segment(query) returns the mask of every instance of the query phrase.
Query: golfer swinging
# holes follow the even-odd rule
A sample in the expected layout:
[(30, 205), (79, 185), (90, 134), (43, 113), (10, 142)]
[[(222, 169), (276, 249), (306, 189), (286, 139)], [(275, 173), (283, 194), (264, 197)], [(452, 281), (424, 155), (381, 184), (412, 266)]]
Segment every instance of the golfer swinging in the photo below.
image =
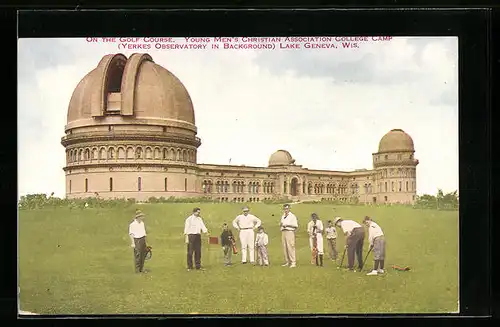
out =
[(350, 271), (354, 271), (354, 261), (356, 255), (358, 263), (360, 272), (363, 267), (363, 260), (362, 255), (364, 238), (365, 234), (362, 226), (356, 222), (352, 220), (344, 220), (337, 216), (334, 221), (334, 225), (340, 227), (343, 231), (346, 237), (346, 243), (348, 258), (348, 268)]
[(242, 264), (247, 264), (247, 249), (249, 253), (250, 263), (255, 264), (255, 247), (254, 249), (255, 235), (254, 230), (261, 226), (261, 220), (255, 216), (249, 213), (249, 208), (244, 206), (243, 210), (243, 214), (239, 215), (234, 219), (233, 223), (233, 227), (239, 231), (239, 236), (241, 243)]

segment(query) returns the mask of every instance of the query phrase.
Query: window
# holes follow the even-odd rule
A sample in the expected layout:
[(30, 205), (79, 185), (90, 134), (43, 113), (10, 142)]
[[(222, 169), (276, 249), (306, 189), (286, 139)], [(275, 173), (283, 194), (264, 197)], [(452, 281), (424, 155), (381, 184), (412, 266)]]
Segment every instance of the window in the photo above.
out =
[(386, 195), (384, 198), (385, 202), (389, 201), (388, 200), (388, 197)]
[(399, 161), (400, 160), (402, 159), (402, 155), (400, 154), (399, 153), (397, 157)]
[(88, 192), (88, 179), (85, 179), (85, 185), (84, 186), (85, 192)]
[(138, 177), (138, 191), (141, 191), (142, 189), (142, 181), (141, 177)]
[(394, 191), (394, 182), (391, 182), (391, 189), (393, 193)]
[(408, 185), (409, 185), (408, 181), (406, 181), (406, 191), (408, 191)]
[(385, 155), (385, 160), (389, 159), (388, 158), (388, 155)]
[(399, 192), (403, 191), (402, 190), (402, 183), (400, 180), (399, 185)]
[(109, 181), (109, 191), (113, 191), (113, 178), (110, 178)]
[(69, 180), (69, 193), (73, 192), (72, 191), (72, 182), (73, 181)]
[(385, 182), (385, 192), (387, 192), (387, 188), (388, 188), (387, 182)]
[[(167, 185), (167, 183), (168, 179), (166, 178), (164, 178), (164, 191), (167, 191), (168, 190)], [(205, 191), (205, 185), (203, 185), (204, 193)]]
[(185, 178), (184, 185), (184, 191), (187, 191), (187, 178)]
[(283, 187), (283, 191), (284, 189), (283, 193), (286, 194), (287, 192), (287, 183), (285, 180)]

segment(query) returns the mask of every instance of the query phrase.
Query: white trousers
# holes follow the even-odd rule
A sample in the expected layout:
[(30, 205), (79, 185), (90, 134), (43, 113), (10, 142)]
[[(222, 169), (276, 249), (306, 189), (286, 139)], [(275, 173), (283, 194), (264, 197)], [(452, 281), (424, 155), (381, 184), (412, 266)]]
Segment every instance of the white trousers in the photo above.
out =
[[(317, 234), (316, 239), (317, 237), (317, 246), (318, 254), (324, 255), (323, 242), (323, 238), (322, 234)], [(311, 251), (312, 251), (313, 247), (313, 239), (311, 236), (309, 239)]]
[(255, 260), (255, 247), (254, 230), (252, 229), (244, 229), (239, 231), (241, 232), (239, 234), (241, 245), (242, 262), (247, 262), (247, 249), (249, 253), (249, 260), (252, 264)]

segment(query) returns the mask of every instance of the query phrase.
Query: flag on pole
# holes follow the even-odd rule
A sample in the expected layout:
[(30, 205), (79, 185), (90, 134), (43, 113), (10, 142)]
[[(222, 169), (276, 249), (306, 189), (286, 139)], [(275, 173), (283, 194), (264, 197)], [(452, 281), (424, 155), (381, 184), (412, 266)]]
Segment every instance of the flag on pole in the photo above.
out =
[(229, 164), (231, 164), (231, 157), (229, 160)]

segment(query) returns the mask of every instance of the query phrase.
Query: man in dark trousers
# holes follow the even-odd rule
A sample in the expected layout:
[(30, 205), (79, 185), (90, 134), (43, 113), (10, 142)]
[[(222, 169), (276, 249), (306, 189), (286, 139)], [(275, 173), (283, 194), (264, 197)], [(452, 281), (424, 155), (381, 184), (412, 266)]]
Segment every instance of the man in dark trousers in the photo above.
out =
[(232, 265), (231, 258), (232, 254), (234, 237), (231, 230), (229, 228), (226, 222), (223, 225), (223, 231), (220, 236), (221, 240), (221, 244), (223, 249), (224, 257), (224, 266), (228, 266)]
[(354, 271), (354, 257), (357, 257), (359, 271), (361, 271), (363, 267), (363, 246), (365, 234), (364, 229), (360, 224), (352, 220), (344, 220), (337, 216), (334, 221), (334, 225), (342, 229), (346, 238), (346, 244), (348, 256), (348, 268), (350, 271)]
[(201, 208), (194, 208), (192, 214), (186, 219), (185, 223), (184, 234), (187, 238), (188, 247), (187, 248), (187, 261), (188, 271), (193, 270), (193, 252), (194, 254), (195, 268), (198, 270), (202, 269), (201, 266), (201, 232), (206, 233), (208, 236), (209, 233), (201, 217), (200, 218)]
[(129, 234), (131, 241), (131, 247), (134, 248), (135, 272), (140, 273), (147, 272), (144, 269), (144, 265), (146, 254), (146, 234), (145, 225), (143, 221), (144, 215), (140, 210), (136, 210), (135, 219), (129, 224)]

